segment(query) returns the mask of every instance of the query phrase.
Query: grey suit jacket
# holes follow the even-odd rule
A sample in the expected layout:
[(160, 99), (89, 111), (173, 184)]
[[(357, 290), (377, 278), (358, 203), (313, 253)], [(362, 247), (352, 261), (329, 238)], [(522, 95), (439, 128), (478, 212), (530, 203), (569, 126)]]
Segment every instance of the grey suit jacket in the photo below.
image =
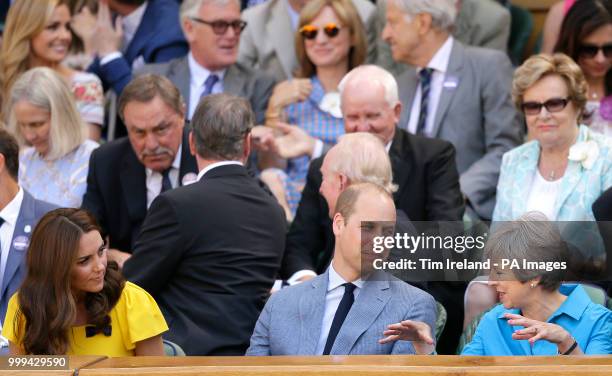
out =
[[(255, 113), (257, 122), (259, 124), (263, 123), (269, 99), (275, 84), (275, 80), (269, 75), (262, 72), (256, 71), (242, 64), (237, 63), (230, 66), (225, 73), (223, 80), (223, 87), (224, 93), (235, 95), (248, 99)], [(147, 64), (135, 73), (140, 74), (150, 73), (164, 76), (171, 80), (181, 93), (187, 106), (190, 104), (190, 71), (187, 56), (168, 61), (167, 63), (151, 64)]]
[[(467, 47), (455, 40), (451, 54), (445, 82), (456, 82), (456, 88), (452, 84), (443, 87), (434, 122), (433, 136), (450, 141), (455, 146), (457, 167), (460, 174), (460, 185), (463, 193), (478, 216), (485, 219), (490, 219), (495, 205), (495, 196), (502, 155), (507, 151), (519, 145), (522, 139), (523, 128), (521, 124), (520, 117), (511, 100), (511, 85), (513, 70), (509, 59), (503, 52), (475, 47)], [(400, 100), (404, 104), (399, 126), (405, 130), (409, 120), (412, 103), (418, 86), (418, 78), (415, 68), (407, 71), (398, 78)]]
[[(433, 329), (436, 318), (436, 305), (434, 299), (425, 292), (385, 273), (379, 273), (379, 279), (366, 281), (362, 290), (356, 298), (338, 334), (330, 353), (332, 355), (401, 354), (415, 354), (411, 342), (403, 341), (381, 345), (378, 341), (389, 324), (395, 323), (405, 320), (415, 320), (425, 322)], [(277, 292), (270, 297), (258, 319), (246, 355), (321, 355), (315, 353), (321, 332), (329, 276), (326, 272), (313, 279)]]
[[(509, 36), (510, 36), (511, 18), (509, 10), (494, 0), (462, 0), (461, 7), (455, 21), (453, 36), (458, 40), (467, 45), (495, 49), (503, 52), (507, 51)], [(378, 36), (378, 64), (384, 67), (396, 75), (400, 74), (409, 68), (406, 64), (396, 63), (393, 59), (390, 46)], [(385, 23), (385, 1), (377, 1), (379, 29), (383, 30)]]
[[(241, 36), (238, 61), (247, 66), (261, 69), (273, 75), (279, 81), (285, 80), (293, 76), (293, 72), (298, 64), (295, 49), (295, 33), (292, 28), (285, 0), (269, 0), (263, 3), (247, 9), (242, 13), (242, 17), (248, 24)], [(361, 18), (365, 29), (368, 45), (367, 61), (374, 63), (377, 59), (377, 40), (380, 32), (376, 18), (376, 8), (369, 0), (352, 0)]]
[(6, 264), (4, 276), (0, 290), (0, 321), (4, 322), (8, 302), (10, 298), (18, 289), (26, 274), (25, 256), (31, 235), (39, 219), (46, 213), (56, 208), (56, 206), (46, 202), (34, 199), (27, 191), (23, 190), (24, 195), (16, 223)]

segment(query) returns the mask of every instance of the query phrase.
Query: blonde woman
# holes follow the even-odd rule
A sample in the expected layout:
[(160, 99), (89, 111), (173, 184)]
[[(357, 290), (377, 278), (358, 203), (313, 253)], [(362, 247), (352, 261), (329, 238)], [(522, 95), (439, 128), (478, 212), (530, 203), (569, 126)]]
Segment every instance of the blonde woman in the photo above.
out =
[(59, 75), (49, 68), (39, 67), (26, 72), (14, 83), (8, 100), (9, 108), (9, 128), (16, 137), (21, 146), (32, 145), (21, 150), (20, 161), (19, 184), (36, 198), (64, 207), (80, 207), (86, 184), (89, 158), (92, 151), (99, 145), (95, 142), (87, 139), (87, 127), (78, 112), (71, 92), (67, 84)]
[(95, 140), (99, 140), (104, 119), (102, 84), (98, 77), (92, 74), (71, 69), (65, 66), (62, 62), (68, 54), (72, 41), (72, 36), (70, 29), (71, 16), (69, 7), (64, 0), (18, 0), (12, 5), (7, 16), (0, 53), (0, 98), (2, 118), (6, 119), (8, 109), (7, 98), (14, 83), (22, 73), (31, 68), (42, 66), (51, 68), (56, 72), (69, 84), (79, 112), (84, 120), (89, 124), (89, 137)]

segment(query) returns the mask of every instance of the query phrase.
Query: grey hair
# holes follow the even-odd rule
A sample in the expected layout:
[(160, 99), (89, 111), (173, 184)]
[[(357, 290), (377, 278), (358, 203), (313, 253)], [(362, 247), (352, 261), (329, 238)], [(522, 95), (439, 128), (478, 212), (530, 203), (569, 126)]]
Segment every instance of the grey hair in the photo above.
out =
[(330, 170), (335, 173), (345, 175), (351, 184), (360, 183), (370, 183), (377, 184), (391, 194), (397, 190), (397, 186), (393, 184), (391, 164), (389, 157), (384, 145), (380, 139), (370, 133), (364, 132), (358, 132), (341, 136), (338, 143), (332, 148), (335, 157), (330, 162)]
[(568, 261), (569, 252), (567, 246), (554, 222), (550, 222), (546, 216), (540, 212), (527, 212), (514, 221), (503, 222), (495, 229), (489, 238), (485, 247), (485, 257), (493, 261), (506, 259), (511, 260), (516, 259), (520, 264), (521, 268), (512, 270), (513, 274), (519, 281), (524, 282), (540, 277), (539, 285), (546, 290), (553, 291), (559, 287), (564, 272), (556, 269), (549, 272), (543, 270), (523, 269), (523, 261), (546, 262), (559, 262)]
[(435, 28), (440, 30), (451, 31), (454, 25), (457, 15), (456, 0), (385, 0), (387, 1), (391, 1), (404, 12), (411, 16), (415, 16), (422, 13), (430, 14), (432, 18), (432, 26)]
[(255, 116), (248, 101), (243, 98), (226, 94), (213, 94), (205, 97), (197, 106), (191, 122), (197, 154), (204, 159), (225, 160), (238, 160), (242, 158), (246, 146), (245, 141), (246, 136), (254, 126)]
[(65, 80), (49, 67), (37, 67), (27, 71), (20, 76), (13, 85), (10, 94), (10, 111), (8, 127), (21, 146), (25, 145), (25, 141), (19, 129), (13, 108), (16, 103), (23, 100), (50, 113), (49, 150), (44, 157), (48, 160), (58, 159), (72, 151), (82, 144), (86, 140), (88, 128), (77, 109), (72, 92)]
[(392, 74), (386, 70), (376, 65), (362, 65), (353, 69), (344, 76), (338, 86), (341, 98), (345, 89), (348, 84), (355, 84), (362, 81), (375, 82), (379, 83), (383, 87), (387, 104), (391, 107), (395, 106), (399, 102), (398, 89), (398, 85), (396, 80)]
[(182, 21), (187, 18), (194, 17), (198, 17), (199, 10), (204, 4), (213, 3), (218, 5), (223, 6), (231, 2), (235, 2), (240, 8), (240, 0), (184, 0), (180, 6), (179, 11), (179, 19)]

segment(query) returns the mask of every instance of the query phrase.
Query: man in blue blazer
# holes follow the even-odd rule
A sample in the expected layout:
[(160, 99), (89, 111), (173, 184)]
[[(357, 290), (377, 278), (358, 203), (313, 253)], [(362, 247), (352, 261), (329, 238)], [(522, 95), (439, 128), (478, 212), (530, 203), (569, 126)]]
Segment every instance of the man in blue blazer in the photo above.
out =
[[(374, 233), (388, 230), (384, 227), (396, 221), (396, 211), (392, 196), (384, 187), (371, 183), (359, 183), (350, 186), (341, 193), (337, 201), (333, 218), (333, 228), (335, 239), (334, 259), (326, 272), (308, 281), (279, 291), (273, 294), (266, 304), (256, 324), (246, 355), (346, 355), (369, 354), (431, 354), (434, 349), (432, 329), (436, 319), (436, 307), (434, 299), (428, 294), (381, 271), (369, 272), (362, 269), (362, 249), (368, 248), (368, 241), (360, 237), (366, 226)], [(412, 335), (401, 337), (412, 341), (395, 341), (383, 340), (383, 336), (390, 324), (401, 323), (411, 326)], [(320, 192), (329, 200), (335, 191), (330, 182), (324, 183)]]
[(1, 250), (0, 265), (0, 321), (4, 321), (9, 298), (15, 293), (25, 276), (25, 256), (31, 234), (39, 219), (47, 212), (56, 207), (45, 202), (34, 199), (28, 192), (19, 187), (17, 181), (19, 162), (19, 149), (16, 141), (8, 132), (0, 128), (0, 246)]
[[(179, 23), (178, 10), (179, 5), (176, 0), (104, 0), (99, 2), (99, 7), (97, 17), (84, 10), (74, 17), (73, 28), (83, 38), (85, 46), (90, 46), (97, 57), (87, 70), (98, 75), (103, 82), (105, 89), (111, 88), (119, 95), (132, 78), (132, 70), (140, 67), (147, 63), (159, 63), (183, 56), (188, 52), (188, 46)], [(122, 17), (113, 23), (110, 10)]]

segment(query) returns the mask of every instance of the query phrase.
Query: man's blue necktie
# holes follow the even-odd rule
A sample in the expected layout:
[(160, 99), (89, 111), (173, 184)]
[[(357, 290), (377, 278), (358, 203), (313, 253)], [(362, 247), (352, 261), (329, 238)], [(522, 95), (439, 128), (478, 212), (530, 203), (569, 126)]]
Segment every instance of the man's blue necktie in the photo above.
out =
[(424, 134), (427, 120), (428, 112), (429, 97), (431, 81), (431, 77), (433, 72), (433, 68), (424, 68), (419, 72), (419, 76), (421, 89), (421, 98), (420, 111), (416, 130), (416, 134)]
[(356, 287), (354, 284), (350, 283), (343, 284), (344, 288), (344, 294), (341, 300), (333, 319), (332, 323), (326, 342), (323, 353), (323, 355), (329, 355), (332, 347), (339, 331), (345, 319), (353, 304), (354, 300), (354, 295), (353, 293)]
[(219, 77), (218, 76), (214, 74), (210, 74), (204, 83), (204, 89), (200, 97), (200, 100), (205, 97), (211, 94), (212, 92), (213, 86), (219, 81)]

